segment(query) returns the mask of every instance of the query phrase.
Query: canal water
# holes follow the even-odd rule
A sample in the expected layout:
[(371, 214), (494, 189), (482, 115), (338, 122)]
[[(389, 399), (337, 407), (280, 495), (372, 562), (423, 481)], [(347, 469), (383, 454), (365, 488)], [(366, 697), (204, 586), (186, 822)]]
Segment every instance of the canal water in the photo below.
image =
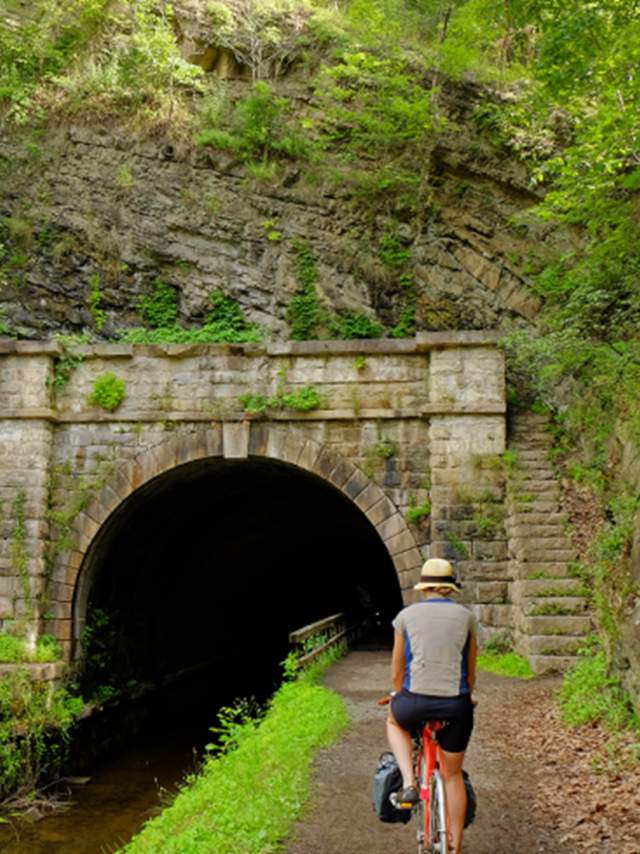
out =
[[(146, 697), (115, 706), (84, 721), (74, 740), (70, 771), (76, 779), (90, 778), (85, 784), (64, 783), (60, 791), (69, 793), (69, 805), (36, 821), (17, 819), (0, 824), (0, 854), (113, 854), (136, 834), (147, 820), (171, 802), (185, 777), (198, 769), (206, 752), (205, 746), (215, 740), (210, 728), (216, 724), (216, 710), (250, 694), (241, 680), (235, 681), (228, 672), (223, 678), (204, 669), (189, 678)], [(266, 665), (259, 677), (252, 676), (252, 696), (262, 703), (271, 695), (279, 678), (279, 665)], [(224, 682), (224, 694), (219, 689), (219, 682)], [(98, 757), (87, 764), (87, 757)]]
[(197, 769), (205, 744), (212, 738), (206, 729), (175, 728), (161, 735), (157, 733), (147, 738), (143, 737), (116, 757), (102, 762), (81, 772), (90, 779), (85, 785), (64, 785), (70, 792), (70, 804), (63, 810), (49, 815), (35, 822), (19, 821), (0, 826), (0, 853), (5, 854), (113, 854), (139, 830), (143, 823), (171, 800), (186, 775)]

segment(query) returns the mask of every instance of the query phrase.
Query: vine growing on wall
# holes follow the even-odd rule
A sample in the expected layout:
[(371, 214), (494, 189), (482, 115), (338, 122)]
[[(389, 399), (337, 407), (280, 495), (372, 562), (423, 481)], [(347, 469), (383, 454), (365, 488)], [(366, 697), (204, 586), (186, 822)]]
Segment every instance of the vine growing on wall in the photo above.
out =
[(27, 497), (25, 489), (20, 489), (13, 500), (12, 507), (14, 518), (14, 528), (12, 534), (10, 554), (12, 565), (19, 577), (21, 584), (23, 597), (28, 609), (32, 603), (32, 595), (28, 567), (27, 534), (25, 509)]

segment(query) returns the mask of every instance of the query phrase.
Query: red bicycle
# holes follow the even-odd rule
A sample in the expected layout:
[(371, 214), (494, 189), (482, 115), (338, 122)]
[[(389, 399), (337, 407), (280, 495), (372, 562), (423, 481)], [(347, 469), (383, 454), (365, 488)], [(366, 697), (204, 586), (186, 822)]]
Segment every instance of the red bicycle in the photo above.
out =
[(449, 854), (450, 850), (447, 821), (446, 798), (444, 782), (441, 770), (442, 765), (441, 750), (436, 738), (436, 732), (447, 724), (439, 721), (427, 721), (417, 739), (416, 775), (419, 791), (419, 800), (416, 807), (418, 854)]

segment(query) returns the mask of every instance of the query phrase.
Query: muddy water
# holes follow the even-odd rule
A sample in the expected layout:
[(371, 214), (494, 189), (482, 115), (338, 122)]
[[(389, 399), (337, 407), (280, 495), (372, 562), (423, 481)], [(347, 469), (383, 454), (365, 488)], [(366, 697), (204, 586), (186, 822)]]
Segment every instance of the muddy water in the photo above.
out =
[(194, 770), (208, 735), (207, 731), (182, 728), (156, 735), (152, 738), (140, 740), (122, 754), (82, 773), (92, 779), (85, 785), (71, 787), (71, 805), (64, 811), (51, 815), (33, 823), (20, 822), (13, 825), (0, 827), (0, 853), (5, 854), (112, 854), (135, 834), (147, 818), (155, 814), (177, 787), (186, 774)]

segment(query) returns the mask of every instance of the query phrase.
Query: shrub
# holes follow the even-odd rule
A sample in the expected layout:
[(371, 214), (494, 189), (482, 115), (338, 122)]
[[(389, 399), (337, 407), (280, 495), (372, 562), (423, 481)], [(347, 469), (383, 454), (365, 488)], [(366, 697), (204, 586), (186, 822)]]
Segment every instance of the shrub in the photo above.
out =
[(335, 337), (345, 339), (370, 339), (379, 338), (383, 332), (383, 325), (372, 319), (367, 315), (361, 312), (343, 312), (332, 319), (331, 326), (331, 331)]
[(634, 711), (630, 700), (621, 687), (620, 680), (610, 674), (604, 651), (585, 651), (582, 658), (573, 669), (565, 675), (559, 694), (559, 702), (563, 720), (570, 725), (577, 726), (601, 720), (609, 729), (616, 731), (626, 728), (640, 729), (640, 720)]
[(312, 250), (309, 244), (305, 242), (296, 242), (294, 246), (296, 254), (296, 276), (302, 288), (292, 297), (287, 308), (287, 319), (291, 332), (291, 337), (295, 340), (307, 340), (318, 335), (318, 330), (326, 319), (326, 313), (320, 303), (315, 287), (315, 283), (317, 279), (317, 269)]
[(257, 81), (251, 94), (240, 100), (232, 108), (219, 106), (215, 114), (209, 114), (208, 121), (216, 121), (216, 126), (203, 128), (196, 141), (202, 146), (210, 146), (230, 151), (257, 168), (270, 169), (273, 177), (275, 168), (270, 159), (305, 157), (309, 151), (309, 144), (299, 132), (287, 123), (285, 115), (288, 104), (286, 99), (276, 97), (268, 83)]
[(152, 291), (150, 295), (141, 297), (139, 301), (139, 309), (145, 323), (152, 328), (171, 328), (176, 324), (178, 310), (176, 289), (158, 278), (152, 285)]
[(44, 773), (56, 767), (61, 757), (61, 749), (68, 740), (71, 728), (84, 706), (82, 699), (62, 690), (53, 692), (47, 683), (31, 680), (25, 670), (18, 669), (0, 681), (0, 799), (13, 795), (29, 796)]
[(417, 505), (410, 505), (406, 513), (407, 520), (413, 524), (417, 524), (431, 514), (431, 502), (427, 500), (421, 504)]
[(287, 408), (302, 411), (308, 411), (319, 408), (321, 404), (321, 400), (316, 390), (313, 386), (304, 386), (294, 392), (282, 395), (281, 401), (283, 406)]
[(13, 635), (4, 633), (0, 633), (0, 662), (7, 663), (14, 663), (24, 661), (26, 657), (26, 648), (24, 640)]
[(122, 340), (132, 343), (232, 343), (253, 342), (261, 340), (262, 332), (257, 326), (247, 321), (241, 308), (237, 302), (220, 291), (216, 291), (210, 295), (211, 308), (202, 326), (188, 329), (178, 325), (175, 321), (175, 296), (171, 287), (158, 283), (156, 294), (151, 300), (150, 305), (153, 309), (153, 315), (147, 314), (154, 323), (164, 323), (168, 324), (149, 329), (139, 327), (128, 330), (122, 334)]
[(124, 399), (125, 395), (125, 381), (111, 372), (107, 372), (97, 377), (94, 381), (93, 389), (88, 397), (88, 401), (91, 405), (101, 407), (107, 411), (111, 412), (118, 408)]

